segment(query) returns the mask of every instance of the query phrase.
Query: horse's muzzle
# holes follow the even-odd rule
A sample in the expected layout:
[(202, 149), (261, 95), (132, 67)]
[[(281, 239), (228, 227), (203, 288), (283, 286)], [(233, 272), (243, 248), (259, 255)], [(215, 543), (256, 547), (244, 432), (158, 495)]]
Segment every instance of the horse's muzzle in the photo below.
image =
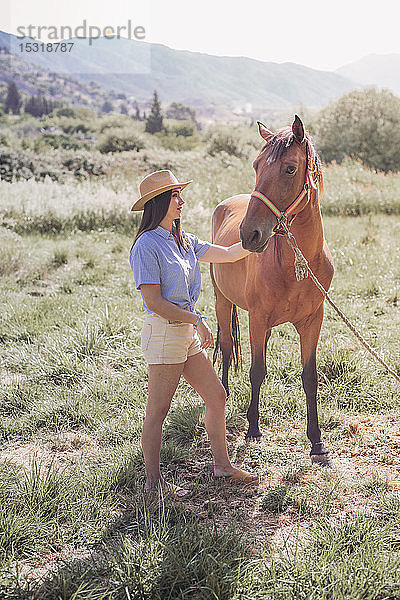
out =
[(271, 237), (272, 233), (268, 236), (264, 236), (266, 234), (259, 229), (253, 229), (247, 232), (243, 232), (242, 226), (240, 226), (240, 236), (242, 243), (243, 248), (250, 251), (259, 253), (263, 252), (266, 248), (269, 241)]

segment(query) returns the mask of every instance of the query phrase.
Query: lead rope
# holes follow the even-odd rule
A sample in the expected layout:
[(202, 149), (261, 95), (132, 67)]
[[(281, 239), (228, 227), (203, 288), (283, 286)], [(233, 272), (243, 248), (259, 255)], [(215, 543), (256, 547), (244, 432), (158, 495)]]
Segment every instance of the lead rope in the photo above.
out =
[(337, 306), (330, 297), (328, 293), (321, 284), (309, 266), (307, 261), (298, 246), (295, 238), (289, 229), (285, 221), (279, 224), (282, 226), (285, 231), (287, 236), (286, 238), (289, 245), (292, 249), (295, 255), (295, 260), (294, 264), (296, 277), (297, 280), (301, 280), (309, 276), (328, 302), (339, 316), (362, 344), (386, 370), (390, 374), (400, 383), (400, 377), (377, 353), (369, 344), (341, 310)]

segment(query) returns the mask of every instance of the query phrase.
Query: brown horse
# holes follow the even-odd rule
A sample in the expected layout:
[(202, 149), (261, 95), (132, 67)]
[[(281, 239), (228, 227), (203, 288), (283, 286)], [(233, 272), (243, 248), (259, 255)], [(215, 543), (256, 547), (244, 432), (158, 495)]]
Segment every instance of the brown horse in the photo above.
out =
[(211, 264), (211, 275), (216, 295), (216, 312), (218, 323), (216, 350), (222, 350), (223, 368), (222, 381), (228, 395), (228, 369), (233, 357), (236, 367), (240, 359), (239, 333), (236, 306), (249, 311), (249, 327), (251, 350), (251, 401), (247, 414), (249, 426), (245, 439), (258, 439), (262, 436), (259, 427), (259, 392), (266, 373), (266, 346), (273, 327), (286, 322), (292, 322), (300, 336), (302, 367), (302, 379), (307, 405), (307, 435), (312, 445), (310, 454), (314, 462), (328, 463), (328, 451), (322, 443), (317, 411), (317, 385), (316, 352), (324, 311), (323, 296), (309, 277), (297, 281), (294, 266), (294, 255), (285, 238), (285, 226), (289, 227), (311, 268), (327, 291), (333, 276), (332, 258), (324, 238), (319, 202), (319, 193), (324, 187), (319, 159), (298, 115), (291, 126), (274, 134), (259, 122), (259, 133), (266, 142), (253, 164), (256, 174), (255, 191), (250, 195), (242, 194), (226, 199), (217, 206), (213, 215), (213, 240), (216, 244), (229, 245), (242, 240), (243, 247), (253, 252), (248, 257), (234, 263)]

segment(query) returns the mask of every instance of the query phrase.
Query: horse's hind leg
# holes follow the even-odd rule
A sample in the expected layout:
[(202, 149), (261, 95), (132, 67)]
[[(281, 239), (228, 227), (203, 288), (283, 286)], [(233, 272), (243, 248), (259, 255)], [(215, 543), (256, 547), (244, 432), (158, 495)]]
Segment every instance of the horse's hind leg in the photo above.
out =
[(228, 371), (232, 359), (233, 341), (231, 326), (233, 304), (224, 296), (216, 286), (214, 286), (216, 295), (216, 314), (219, 328), (220, 328), (219, 342), (222, 354), (222, 383), (229, 397)]
[(250, 342), (251, 346), (251, 366), (250, 371), (251, 393), (251, 401), (247, 413), (247, 417), (249, 425), (248, 431), (246, 435), (246, 440), (259, 440), (262, 436), (259, 426), (259, 392), (266, 373), (266, 364), (265, 357), (267, 344), (272, 330), (267, 330), (264, 322), (249, 315)]
[(307, 435), (312, 445), (310, 453), (312, 461), (324, 465), (329, 465), (329, 455), (328, 451), (324, 446), (321, 440), (321, 433), (318, 421), (317, 402), (317, 395), (318, 381), (316, 363), (316, 351), (320, 333), (323, 317), (324, 308), (322, 304), (318, 311), (303, 321), (295, 324), (295, 326), (300, 336), (302, 363), (303, 368), (302, 377), (303, 387), (306, 395), (307, 413)]

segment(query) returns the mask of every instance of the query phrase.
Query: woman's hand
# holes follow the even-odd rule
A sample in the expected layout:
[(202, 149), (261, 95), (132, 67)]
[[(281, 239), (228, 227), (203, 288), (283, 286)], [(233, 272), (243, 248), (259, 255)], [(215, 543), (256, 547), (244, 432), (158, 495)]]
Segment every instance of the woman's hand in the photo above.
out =
[(197, 331), (199, 335), (202, 349), (207, 349), (208, 347), (213, 345), (213, 335), (210, 329), (204, 320), (202, 321), (201, 321), (197, 327)]

